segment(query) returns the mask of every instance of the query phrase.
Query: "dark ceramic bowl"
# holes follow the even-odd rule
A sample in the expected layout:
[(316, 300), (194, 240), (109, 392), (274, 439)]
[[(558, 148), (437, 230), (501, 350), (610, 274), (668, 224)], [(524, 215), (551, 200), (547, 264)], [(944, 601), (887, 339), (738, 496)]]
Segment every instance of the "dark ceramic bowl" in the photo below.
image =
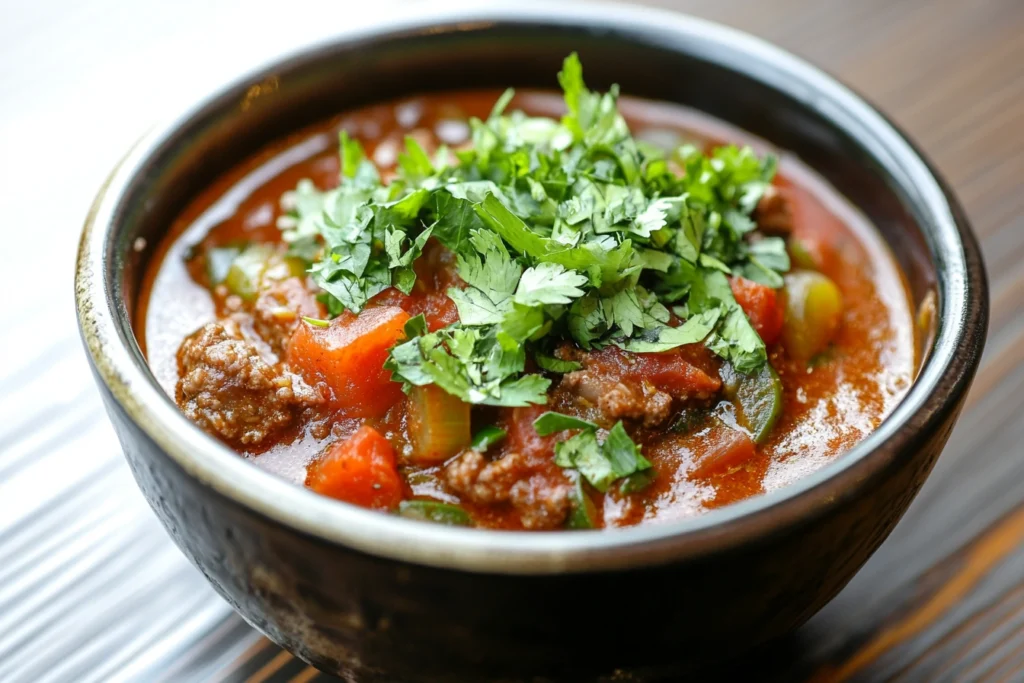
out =
[[(582, 681), (622, 669), (657, 676), (781, 634), (804, 622), (838, 592), (886, 537), (915, 495), (947, 440), (979, 361), (987, 322), (986, 279), (975, 238), (950, 191), (902, 134), (858, 96), (815, 68), (751, 36), (691, 18), (637, 7), (520, 4), (499, 8), (439, 10), (312, 46), (225, 86), (145, 137), (114, 172), (89, 214), (78, 257), (76, 295), (81, 329), (106, 405), (138, 483), (175, 542), (247, 621), (298, 656), (321, 668), (367, 681), (483, 681), (541, 677)], [(521, 533), (446, 528), (374, 513), (315, 495), (252, 466), (190, 423), (158, 386), (136, 343), (131, 315), (145, 263), (178, 210), (217, 176), (274, 138), (348, 108), (429, 89), (550, 85), (563, 56), (578, 50), (594, 87), (620, 83), (625, 93), (686, 104), (739, 126), (804, 159), (871, 219), (897, 254), (917, 305), (937, 304), (934, 327), (916, 382), (888, 420), (850, 452), (786, 488), (677, 523), (601, 532)]]

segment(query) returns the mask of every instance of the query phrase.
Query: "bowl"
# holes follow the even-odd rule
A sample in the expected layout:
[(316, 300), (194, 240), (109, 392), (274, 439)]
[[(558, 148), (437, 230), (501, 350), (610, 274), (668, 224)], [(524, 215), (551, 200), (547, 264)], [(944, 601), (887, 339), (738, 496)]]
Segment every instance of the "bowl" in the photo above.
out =
[[(81, 332), (108, 411), (137, 482), (174, 541), (237, 612), (269, 638), (319, 668), (362, 681), (592, 680), (614, 675), (625, 681), (674, 675), (795, 629), (838, 592), (889, 534), (921, 486), (950, 434), (982, 354), (988, 311), (986, 278), (977, 243), (953, 194), (904, 135), (865, 101), (816, 68), (751, 36), (703, 20), (624, 5), (520, 3), (481, 7), (419, 8), (379, 26), (341, 34), (267, 64), (202, 98), (140, 140), (111, 175), (92, 207), (82, 237), (76, 272), (76, 299)], [(729, 122), (797, 155), (840, 191), (876, 225), (902, 265), (915, 304), (935, 314), (914, 386), (881, 426), (850, 451), (788, 487), (680, 522), (600, 532), (530, 533), (448, 528), (387, 516), (324, 498), (261, 471), (191, 424), (158, 385), (135, 341), (132, 316), (144, 266), (177, 212), (215, 177), (273, 139), (351, 107), (429, 90), (505, 86), (550, 87), (562, 57), (578, 50), (594, 88), (620, 83), (624, 93), (681, 103)]]

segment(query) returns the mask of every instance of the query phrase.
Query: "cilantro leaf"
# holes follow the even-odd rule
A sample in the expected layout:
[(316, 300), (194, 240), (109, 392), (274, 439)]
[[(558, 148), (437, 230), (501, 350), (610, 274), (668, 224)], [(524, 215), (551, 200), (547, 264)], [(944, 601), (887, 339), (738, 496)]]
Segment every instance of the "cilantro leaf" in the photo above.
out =
[(620, 420), (613, 426), (605, 440), (602, 450), (604, 455), (608, 459), (617, 478), (628, 476), (638, 471), (645, 470), (651, 468), (651, 463), (641, 455), (640, 450), (626, 432)]
[(534, 354), (534, 361), (544, 370), (557, 373), (566, 373), (575, 371), (581, 369), (582, 365), (576, 361), (572, 361), (562, 360), (553, 356), (548, 355), (539, 351)]
[(633, 352), (662, 352), (684, 345), (697, 343), (703, 341), (714, 329), (721, 315), (721, 308), (711, 308), (691, 317), (682, 325), (678, 327), (660, 327), (645, 331), (639, 336), (625, 341), (619, 345), (625, 350)]
[(575, 417), (551, 411), (544, 413), (535, 420), (533, 424), (534, 428), (538, 435), (545, 436), (564, 430), (573, 430), (582, 429), (597, 430), (597, 425), (591, 422)]
[(546, 403), (549, 380), (539, 375), (522, 375), (525, 365), (525, 351), (516, 344), (502, 344), (493, 328), (472, 328), (456, 324), (428, 334), (421, 322), (412, 327), (407, 325), (406, 332), (412, 336), (409, 340), (392, 348), (384, 367), (392, 372), (394, 379), (418, 386), (433, 384), (471, 404), (515, 407)]
[[(555, 445), (555, 463), (564, 468), (575, 468), (598, 491), (606, 492), (614, 481), (651, 469), (651, 463), (641, 455), (639, 448), (631, 439), (620, 421), (609, 431), (603, 443), (598, 441), (595, 429), (587, 429)], [(566, 416), (555, 413), (545, 413), (558, 417), (549, 419), (552, 427), (569, 423)], [(562, 427), (569, 429), (584, 428), (578, 425), (589, 425), (584, 420), (571, 423), (577, 426)]]
[(602, 452), (594, 431), (588, 430), (579, 433), (566, 440), (555, 445), (555, 463), (564, 468), (572, 468), (578, 470), (583, 477), (599, 491), (606, 491), (615, 478), (611, 464)]
[(472, 231), (482, 228), (483, 224), (478, 216), (473, 203), (465, 199), (459, 199), (446, 190), (438, 190), (431, 196), (429, 213), (436, 218), (433, 234), (441, 243), (452, 251), (458, 254), (464, 253), (469, 246), (469, 237)]
[(516, 302), (526, 306), (546, 304), (569, 304), (574, 299), (582, 296), (585, 292), (579, 288), (587, 284), (588, 278), (572, 270), (568, 270), (559, 264), (547, 262), (543, 262), (522, 272), (515, 294)]

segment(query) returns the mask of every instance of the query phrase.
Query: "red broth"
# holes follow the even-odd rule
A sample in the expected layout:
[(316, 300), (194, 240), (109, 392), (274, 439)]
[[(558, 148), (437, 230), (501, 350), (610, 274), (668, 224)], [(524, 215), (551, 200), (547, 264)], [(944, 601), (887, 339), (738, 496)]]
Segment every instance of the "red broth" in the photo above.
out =
[[(793, 234), (817, 269), (837, 283), (844, 300), (841, 324), (829, 351), (810, 364), (789, 358), (781, 343), (769, 345), (769, 361), (782, 380), (783, 412), (768, 438), (751, 452), (723, 449), (720, 422), (705, 419), (714, 408), (690, 421), (686, 414), (675, 419), (676, 428), (640, 429), (634, 435), (657, 475), (650, 487), (633, 494), (590, 492), (596, 508), (597, 526), (622, 526), (688, 517), (784, 486), (842, 454), (878, 426), (911, 385), (916, 366), (914, 329), (905, 281), (885, 243), (862, 215), (804, 165), (783, 151), (776, 184), (791, 207)], [(279, 242), (280, 196), (306, 177), (324, 190), (338, 183), (337, 132), (342, 128), (361, 141), (384, 174), (394, 165), (405, 135), (413, 135), (430, 149), (440, 141), (454, 147), (467, 142), (469, 116), (485, 118), (500, 92), (474, 91), (423, 96), (357, 110), (277, 142), (220, 178), (179, 215), (148, 270), (139, 306), (137, 334), (158, 381), (173, 398), (179, 378), (178, 353), (182, 340), (206, 323), (226, 314), (229, 302), (206, 286), (202, 267), (189, 257), (196, 245), (223, 245), (234, 241)], [(532, 432), (532, 421), (543, 409), (485, 409), (473, 414), (504, 427), (510, 436), (491, 456), (517, 455), (512, 474), (530, 482), (526, 492), (540, 501), (532, 508), (514, 507), (505, 498), (490, 505), (472, 501), (454, 491), (442, 465), (420, 466), (409, 461), (409, 428), (405, 397), (398, 393), (390, 410), (371, 419), (347, 417), (322, 407), (306, 412), (257, 446), (230, 443), (242, 456), (274, 474), (302, 485), (309, 467), (330, 446), (354, 434), (365, 423), (372, 425), (394, 445), (404, 498), (422, 498), (463, 504), (477, 526), (500, 528), (555, 528), (559, 511), (545, 509), (544, 492), (566, 484), (559, 468), (552, 463), (549, 444)], [(759, 153), (769, 149), (764, 143), (711, 118), (675, 105), (622, 98), (619, 105), (636, 138), (670, 146), (686, 140), (710, 147), (727, 142), (752, 144)], [(412, 314), (423, 313), (435, 327), (458, 319), (445, 294), (451, 258), (443, 249), (429, 250), (417, 269), (424, 287), (410, 297), (384, 297), (380, 303), (400, 306)], [(511, 103), (531, 114), (557, 116), (563, 111), (560, 95), (525, 91)], [(556, 382), (549, 398), (555, 409), (585, 415)], [(707, 463), (709, 449), (722, 454), (722, 463)]]

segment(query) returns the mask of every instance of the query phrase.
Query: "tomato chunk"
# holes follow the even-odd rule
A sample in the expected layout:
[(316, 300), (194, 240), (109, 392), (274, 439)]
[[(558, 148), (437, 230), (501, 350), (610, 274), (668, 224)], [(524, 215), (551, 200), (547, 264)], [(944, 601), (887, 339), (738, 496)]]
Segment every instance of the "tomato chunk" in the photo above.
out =
[(717, 428), (713, 428), (707, 436), (702, 446), (703, 453), (698, 456), (698, 460), (694, 469), (688, 474), (693, 478), (703, 478), (716, 475), (724, 474), (735, 468), (742, 466), (755, 455), (755, 445), (752, 439), (744, 432), (721, 425)]
[(331, 445), (316, 462), (310, 466), (307, 476), (306, 485), (317, 493), (371, 509), (394, 509), (403, 499), (402, 481), (396, 467), (394, 449), (384, 436), (369, 426), (363, 426), (349, 438)]
[(505, 419), (503, 423), (508, 436), (509, 451), (518, 452), (530, 458), (542, 460), (552, 457), (556, 440), (556, 435), (543, 437), (538, 434), (533, 424), (536, 419), (550, 408), (540, 405), (532, 405), (525, 407), (519, 407), (505, 411)]
[(458, 312), (453, 300), (448, 297), (445, 292), (429, 292), (424, 294), (414, 290), (413, 294), (407, 295), (392, 287), (373, 297), (369, 302), (369, 306), (394, 306), (402, 308), (412, 317), (423, 313), (429, 331), (434, 331), (458, 321)]
[(730, 281), (731, 288), (736, 301), (750, 319), (751, 323), (766, 344), (770, 344), (777, 340), (782, 329), (783, 323), (783, 308), (778, 300), (777, 291), (770, 287), (741, 277), (733, 277)]
[(633, 353), (611, 346), (589, 354), (583, 361), (588, 370), (593, 369), (602, 377), (619, 381), (624, 380), (640, 383), (648, 382), (655, 387), (674, 396), (710, 395), (716, 393), (722, 385), (716, 375), (715, 362), (710, 353), (702, 344), (693, 344), (659, 353)]
[(400, 385), (391, 381), (391, 373), (383, 368), (389, 351), (404, 335), (403, 326), (410, 316), (399, 307), (378, 307), (366, 309), (358, 315), (344, 314), (333, 320), (328, 327), (322, 328), (303, 323), (296, 328), (288, 345), (287, 362), (311, 384), (325, 383), (332, 393), (331, 406), (344, 416), (378, 418), (403, 397)]

